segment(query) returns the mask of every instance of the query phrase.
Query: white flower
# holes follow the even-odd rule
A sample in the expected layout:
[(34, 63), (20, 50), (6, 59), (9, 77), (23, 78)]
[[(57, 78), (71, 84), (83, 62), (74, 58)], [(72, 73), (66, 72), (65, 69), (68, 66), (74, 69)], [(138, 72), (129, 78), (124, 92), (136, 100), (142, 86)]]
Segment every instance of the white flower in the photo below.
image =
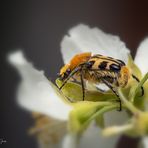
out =
[(142, 139), (142, 143), (144, 148), (148, 148), (148, 137), (143, 137)]
[(113, 58), (117, 58), (122, 60), (126, 62), (127, 63), (129, 51), (126, 47), (124, 43), (124, 42), (121, 41), (118, 36), (116, 36), (109, 34), (104, 33), (103, 31), (97, 28), (90, 28), (87, 26), (82, 24), (70, 29), (69, 34), (69, 35), (64, 36), (64, 37), (61, 44), (61, 50), (64, 62), (64, 63), (68, 63), (72, 57), (78, 53), (87, 52), (91, 52), (94, 54), (100, 54), (113, 57)]
[[(71, 58), (76, 54), (84, 52), (92, 52), (92, 54), (100, 54), (120, 59), (127, 63), (128, 57), (128, 55), (130, 52), (126, 47), (124, 43), (120, 40), (118, 36), (116, 36), (109, 34), (104, 33), (104, 32), (97, 28), (90, 28), (87, 26), (82, 24), (73, 28), (69, 31), (69, 35), (66, 35), (63, 39), (61, 45), (61, 50), (63, 58), (65, 64), (68, 63)], [(99, 148), (104, 148), (108, 147), (111, 148), (115, 148), (115, 144), (116, 145), (119, 138), (119, 136), (111, 137), (106, 138), (102, 137), (102, 133), (98, 127), (92, 126), (90, 126), (82, 138), (80, 142), (80, 146), (88, 148), (92, 147), (93, 148), (97, 148), (99, 144)], [(120, 112), (115, 111), (108, 113), (105, 114), (106, 123), (107, 125), (120, 124), (124, 122), (124, 121), (127, 117), (125, 112), (124, 111)], [(66, 141), (68, 141), (68, 140), (72, 142), (72, 144), (74, 139), (70, 138), (69, 139), (70, 134), (66, 140), (65, 139), (66, 143), (71, 143)]]
[(135, 55), (135, 60), (134, 60), (136, 65), (139, 67), (143, 75), (147, 72), (148, 72), (148, 38), (146, 38), (140, 45), (137, 50), (136, 57)]
[(17, 96), (17, 102), (23, 107), (28, 110), (41, 113), (60, 120), (67, 120), (68, 118), (69, 111), (73, 108), (72, 107), (64, 102), (63, 103), (62, 96), (58, 91), (54, 88), (52, 83), (44, 76), (44, 72), (42, 71), (36, 70), (32, 65), (32, 64), (27, 61), (24, 57), (22, 52), (20, 51), (18, 51), (14, 53), (11, 53), (8, 57), (11, 64), (16, 67), (21, 76), (22, 80), (19, 86)]
[[(61, 95), (54, 87), (44, 75), (44, 73), (35, 69), (23, 56), (22, 52), (16, 52), (18, 53), (13, 53), (9, 55), (9, 60), (12, 65), (16, 67), (22, 77), (22, 81), (19, 87), (18, 92), (17, 98), (19, 104), (23, 107), (31, 111), (35, 111), (49, 116), (55, 118), (62, 120), (68, 120), (68, 115), (72, 108), (69, 104), (67, 104), (61, 100)], [(124, 43), (116, 36), (110, 35), (112, 34), (107, 34), (97, 28), (90, 28), (85, 25), (78, 25), (70, 30), (68, 35), (63, 38), (61, 45), (61, 50), (64, 62), (64, 63), (68, 63), (69, 61), (75, 54), (89, 51), (95, 54), (100, 54), (120, 59), (127, 63), (129, 51), (126, 47)], [(80, 141), (79, 146), (80, 148), (85, 147), (91, 148), (90, 147), (94, 148), (99, 146), (99, 148), (104, 148), (108, 147), (110, 148), (114, 148), (117, 143), (119, 136), (108, 138), (103, 138), (99, 129), (92, 124), (88, 129), (84, 134), (84, 135)], [(145, 43), (147, 44), (148, 40), (145, 40), (139, 48), (135, 59), (136, 63), (144, 74), (148, 69), (148, 61), (146, 58), (146, 52), (145, 47), (148, 47)], [(120, 112), (114, 111), (109, 113), (105, 114), (105, 118), (107, 125), (112, 125), (115, 123), (119, 125), (124, 122), (126, 117), (126, 112)], [(63, 148), (67, 148), (71, 147), (76, 148), (78, 142), (76, 137), (68, 134), (64, 139), (63, 144)]]
[[(135, 62), (140, 69), (143, 75), (147, 72), (148, 72), (148, 38), (146, 38), (140, 45), (138, 48), (135, 58)], [(143, 147), (146, 148), (148, 148), (148, 137), (143, 137), (145, 138), (142, 138)], [(147, 112), (148, 110), (148, 104), (146, 106), (147, 108)]]

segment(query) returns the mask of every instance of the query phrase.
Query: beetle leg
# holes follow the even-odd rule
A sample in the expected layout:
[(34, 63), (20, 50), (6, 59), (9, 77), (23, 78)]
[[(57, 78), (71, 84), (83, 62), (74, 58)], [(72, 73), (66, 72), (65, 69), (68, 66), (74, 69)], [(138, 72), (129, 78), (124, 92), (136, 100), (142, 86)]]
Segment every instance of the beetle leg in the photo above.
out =
[[(141, 82), (140, 81), (136, 76), (132, 74), (132, 76), (137, 82)], [(143, 86), (141, 86), (141, 90), (142, 94), (141, 96), (145, 95), (144, 94), (144, 90)]]
[(82, 98), (83, 96), (83, 100), (84, 102), (85, 94), (84, 81), (83, 78), (84, 80), (83, 74), (83, 70), (81, 68), (80, 76), (82, 89), (82, 96), (83, 94)]
[(113, 86), (111, 86), (113, 85), (109, 83), (109, 82), (102, 78), (103, 79), (101, 79), (103, 83), (109, 87), (117, 97), (118, 98), (117, 102), (118, 101), (120, 106), (118, 111), (121, 111), (122, 109), (121, 99), (120, 98), (117, 92)]

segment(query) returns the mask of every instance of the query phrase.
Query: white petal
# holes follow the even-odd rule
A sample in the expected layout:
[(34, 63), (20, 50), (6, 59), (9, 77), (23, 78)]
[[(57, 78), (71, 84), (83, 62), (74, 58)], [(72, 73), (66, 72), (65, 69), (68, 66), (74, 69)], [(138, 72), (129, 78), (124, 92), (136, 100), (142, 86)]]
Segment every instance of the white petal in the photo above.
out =
[(106, 124), (106, 127), (116, 125), (121, 125), (125, 124), (125, 123), (128, 119), (129, 118), (128, 115), (125, 110), (120, 111), (120, 112), (115, 110), (113, 111), (112, 111), (105, 113), (104, 119)]
[(63, 140), (62, 144), (62, 148), (78, 148), (78, 137), (75, 136), (77, 135), (70, 134), (70, 133), (66, 135)]
[(137, 65), (141, 70), (143, 75), (147, 72), (148, 72), (148, 38), (147, 38), (143, 41), (142, 42), (138, 48), (137, 51), (135, 59), (135, 62)]
[(80, 148), (99, 148), (97, 147), (102, 148), (115, 148), (118, 140), (119, 138), (119, 136), (105, 137), (103, 137), (101, 131), (102, 133), (101, 128), (100, 130), (97, 126), (96, 128), (95, 125), (91, 125), (86, 132), (80, 142)]
[[(99, 148), (115, 148), (118, 141), (120, 137), (120, 135), (118, 135), (110, 137), (104, 137), (102, 134), (102, 130), (97, 127), (96, 126), (93, 122), (85, 132), (81, 138), (79, 142), (79, 148), (98, 148), (99, 145)], [(126, 112), (124, 111), (120, 112), (114, 111), (112, 111), (105, 114), (105, 120), (106, 126), (116, 125), (120, 125), (124, 124), (128, 117)], [(77, 148), (78, 142), (77, 136), (71, 135), (70, 134), (65, 137), (63, 143), (63, 147), (61, 148), (69, 148), (71, 146), (73, 148)]]
[(65, 137), (63, 143), (63, 147), (61, 148), (99, 148), (97, 147), (102, 148), (115, 148), (115, 144), (116, 145), (119, 138), (119, 136), (107, 137), (103, 137), (101, 133), (101, 129), (100, 129), (93, 124), (90, 125), (90, 126), (85, 132), (80, 139), (79, 144), (78, 141), (77, 137), (74, 137), (74, 135), (70, 135), (70, 134)]
[[(104, 137), (102, 134), (102, 130), (97, 127), (92, 123), (90, 127), (86, 130), (86, 132), (83, 137), (80, 144), (80, 148), (84, 148), (82, 147), (89, 148), (98, 148), (99, 145), (99, 148), (115, 148), (118, 141), (120, 137), (120, 135), (113, 136), (109, 137)], [(106, 126), (117, 125), (121, 125), (127, 121), (127, 117), (128, 117), (125, 111), (119, 112), (115, 111), (111, 111), (111, 112), (106, 113), (104, 117), (105, 117), (105, 121), (106, 125), (105, 123)]]
[(52, 83), (44, 76), (44, 72), (43, 71), (39, 71), (34, 68), (31, 63), (27, 62), (27, 61), (24, 57), (21, 51), (19, 51), (9, 55), (8, 58), (9, 62), (15, 67), (16, 67), (21, 76), (22, 80), (18, 89), (17, 97), (18, 99), (17, 100), (19, 104), (20, 105), (28, 110), (33, 111), (39, 112), (52, 117), (55, 118), (63, 120), (67, 120), (68, 118), (69, 111), (71, 110), (71, 106), (70, 106), (61, 100), (60, 95), (57, 90), (53, 87)]
[(104, 55), (109, 56), (120, 59), (126, 62), (127, 62), (128, 58), (128, 55), (129, 51), (126, 47), (124, 43), (120, 40), (118, 36), (116, 36), (109, 34), (104, 33), (103, 31), (97, 28), (91, 28), (85, 25), (81, 24), (77, 26), (71, 29), (70, 28), (69, 34), (64, 37), (61, 44), (61, 50), (64, 62), (64, 63), (68, 63), (73, 56), (78, 53), (87, 52), (91, 52), (94, 54), (100, 54)]
[(142, 139), (142, 143), (144, 148), (148, 148), (148, 137), (143, 137)]

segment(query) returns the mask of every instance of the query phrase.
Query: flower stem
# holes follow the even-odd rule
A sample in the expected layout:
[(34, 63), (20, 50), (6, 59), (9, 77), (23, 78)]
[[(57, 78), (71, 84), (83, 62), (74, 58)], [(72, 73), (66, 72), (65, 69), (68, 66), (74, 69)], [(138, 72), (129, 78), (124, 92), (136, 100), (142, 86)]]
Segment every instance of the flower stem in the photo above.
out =
[(121, 90), (121, 88), (119, 88), (118, 91), (119, 96), (124, 104), (125, 104), (126, 109), (127, 108), (134, 114), (138, 112), (142, 112), (134, 106), (131, 102), (126, 99)]
[(147, 81), (148, 77), (148, 73), (145, 74), (145, 75), (139, 83), (135, 89), (133, 94), (132, 95), (131, 99), (129, 99), (133, 102), (136, 95), (139, 89), (141, 89), (144, 83)]
[(112, 106), (108, 106), (104, 107), (91, 116), (84, 124), (85, 125), (86, 125), (91, 121), (101, 115), (106, 112), (114, 109), (117, 108), (117, 105), (110, 105)]

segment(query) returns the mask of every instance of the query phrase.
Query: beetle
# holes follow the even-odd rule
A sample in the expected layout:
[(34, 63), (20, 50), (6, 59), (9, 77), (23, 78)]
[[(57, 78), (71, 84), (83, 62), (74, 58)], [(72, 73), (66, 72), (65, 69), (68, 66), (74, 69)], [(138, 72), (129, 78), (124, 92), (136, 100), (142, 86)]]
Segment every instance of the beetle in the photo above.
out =
[[(121, 112), (121, 101), (119, 96), (117, 92), (117, 88), (120, 87), (124, 88), (128, 83), (129, 80), (131, 76), (138, 82), (139, 82), (139, 79), (134, 75), (130, 73), (130, 71), (124, 62), (121, 60), (106, 56), (105, 56), (98, 54), (93, 55), (89, 52), (85, 53), (81, 53), (74, 56), (70, 61), (70, 62), (62, 67), (59, 74), (59, 78), (63, 81), (63, 83), (59, 89), (61, 90), (67, 82), (69, 79), (74, 78), (80, 80), (81, 85), (82, 87), (83, 99), (84, 101), (85, 95), (85, 90), (84, 81), (86, 80), (95, 83), (104, 83), (108, 88), (112, 90), (113, 93), (117, 96), (118, 100), (117, 100), (120, 104), (119, 112), (120, 110)], [(142, 95), (144, 94), (144, 90), (143, 87), (141, 87), (142, 91)]]

